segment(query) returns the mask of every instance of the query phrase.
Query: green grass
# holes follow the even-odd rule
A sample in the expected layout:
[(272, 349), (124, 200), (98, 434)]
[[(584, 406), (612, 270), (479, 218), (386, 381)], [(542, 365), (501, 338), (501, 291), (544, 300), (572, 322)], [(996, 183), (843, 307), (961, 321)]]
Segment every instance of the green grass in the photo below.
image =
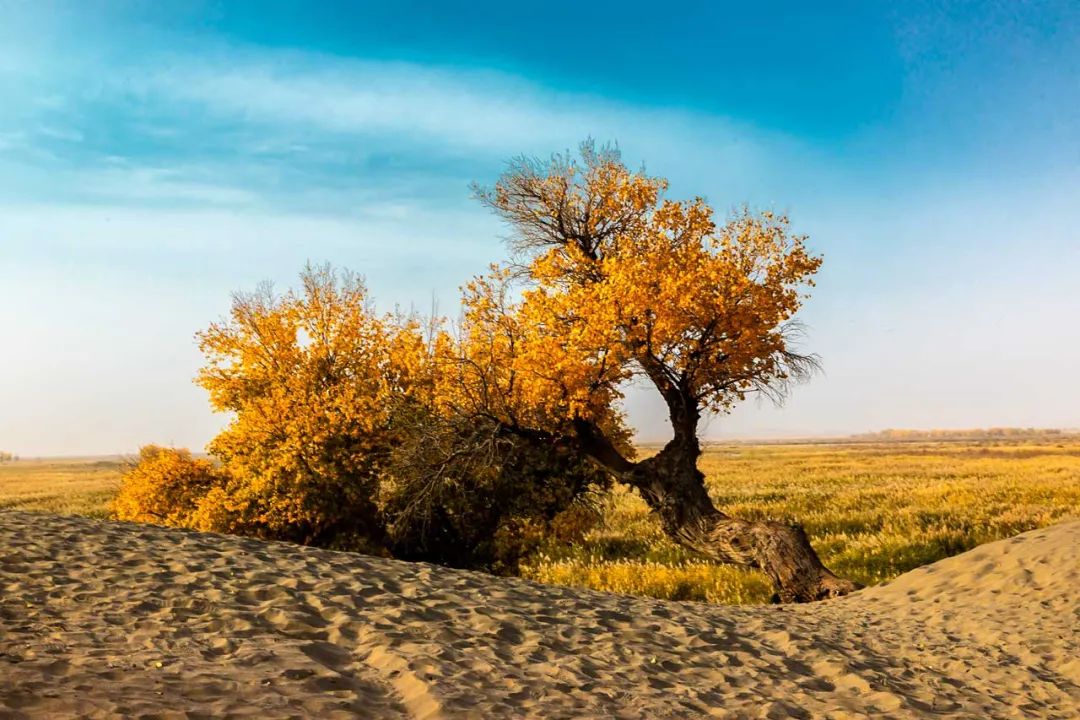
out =
[[(1048, 438), (791, 445), (728, 445), (709, 448), (700, 461), (714, 500), (726, 512), (739, 517), (796, 521), (803, 524), (826, 564), (840, 574), (870, 585), (883, 582), (911, 569), (969, 549), (977, 545), (1070, 518), (1080, 518), (1080, 435)], [(606, 501), (603, 526), (589, 533), (583, 542), (572, 546), (549, 543), (523, 566), (522, 575), (539, 581), (672, 599), (728, 603), (765, 603), (773, 591), (760, 573), (709, 563), (667, 540), (642, 501), (634, 493), (618, 488)], [(0, 463), (0, 507), (105, 517), (119, 482), (120, 464), (117, 460), (64, 460)]]

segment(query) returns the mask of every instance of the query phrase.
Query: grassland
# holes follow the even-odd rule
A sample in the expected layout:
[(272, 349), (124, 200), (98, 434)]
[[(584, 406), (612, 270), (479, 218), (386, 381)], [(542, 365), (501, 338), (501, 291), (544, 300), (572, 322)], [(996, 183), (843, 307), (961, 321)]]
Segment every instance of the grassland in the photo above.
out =
[[(802, 523), (826, 563), (840, 574), (875, 585), (909, 570), (981, 544), (1080, 515), (1080, 435), (1064, 435), (1059, 437), (952, 441), (925, 441), (714, 446), (701, 459), (713, 499), (728, 512), (739, 517), (780, 519)], [(629, 491), (617, 490), (605, 502), (604, 523), (576, 546), (549, 544), (526, 564), (521, 574), (534, 580), (665, 598), (726, 603), (766, 602), (772, 591), (760, 573), (705, 562), (667, 540), (641, 500)], [(66, 461), (22, 461), (0, 465), (0, 507), (104, 517), (119, 481), (118, 461)]]
[[(1080, 435), (1040, 439), (783, 445), (735, 445), (711, 447), (700, 460), (713, 498), (723, 510), (738, 517), (795, 521), (803, 525), (826, 564), (838, 573), (869, 585), (884, 582), (912, 569), (988, 542), (1080, 515)], [(704, 562), (667, 540), (638, 496), (618, 489), (607, 502), (604, 528), (590, 533), (582, 544), (572, 548), (551, 546), (524, 569), (524, 576), (541, 581), (658, 597), (724, 603), (764, 603), (772, 593), (761, 573)]]
[(0, 464), (0, 509), (15, 509), (104, 518), (109, 516), (109, 505), (120, 484), (121, 464), (120, 459), (86, 458), (65, 459), (22, 460)]

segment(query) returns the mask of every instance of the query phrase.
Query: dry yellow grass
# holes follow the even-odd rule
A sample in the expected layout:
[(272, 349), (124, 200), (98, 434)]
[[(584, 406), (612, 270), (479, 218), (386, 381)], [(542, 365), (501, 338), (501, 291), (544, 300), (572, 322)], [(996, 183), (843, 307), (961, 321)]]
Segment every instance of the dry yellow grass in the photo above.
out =
[[(731, 445), (711, 447), (701, 459), (711, 492), (720, 507), (740, 517), (781, 519), (803, 523), (826, 563), (838, 572), (867, 584), (878, 584), (914, 568), (991, 541), (1070, 518), (1080, 518), (1080, 435), (1045, 438), (798, 445)], [(772, 592), (761, 574), (706, 562), (668, 541), (639, 497), (619, 488), (606, 501), (604, 527), (589, 534), (583, 543), (569, 547), (551, 542), (523, 568), (523, 576), (545, 582), (664, 598), (729, 603), (765, 602)], [(117, 460), (69, 460), (61, 461), (22, 461), (0, 465), (0, 507), (104, 517), (118, 485), (120, 466)]]
[(0, 464), (0, 509), (16, 509), (105, 518), (110, 514), (109, 505), (119, 486), (121, 464), (118, 459), (88, 458), (79, 459), (24, 460)]
[[(712, 447), (703, 455), (701, 465), (717, 505), (735, 516), (793, 521), (803, 524), (826, 564), (841, 574), (872, 586), (912, 569), (989, 542), (1080, 515), (1080, 435), (1047, 438), (965, 441), (782, 445), (733, 445)], [(551, 546), (524, 569), (525, 576), (542, 581), (666, 598), (729, 603), (764, 602), (772, 594), (764, 577), (759, 573), (702, 562), (667, 539), (636, 494), (617, 490), (608, 502), (605, 528), (590, 534), (582, 545), (571, 548)]]

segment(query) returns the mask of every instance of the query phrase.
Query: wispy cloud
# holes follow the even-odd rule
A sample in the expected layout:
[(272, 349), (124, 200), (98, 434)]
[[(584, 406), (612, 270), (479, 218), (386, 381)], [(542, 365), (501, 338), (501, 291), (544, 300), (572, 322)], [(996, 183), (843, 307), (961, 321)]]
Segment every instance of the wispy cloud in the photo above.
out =
[(724, 118), (684, 109), (642, 106), (581, 93), (559, 91), (504, 73), (219, 46), (200, 53), (148, 55), (135, 68), (69, 63), (45, 84), (21, 83), (10, 89), (21, 110), (0, 115), (0, 133), (25, 133), (28, 142), (6, 149), (12, 164), (0, 172), (27, 178), (48, 172), (49, 182), (22, 184), (15, 194), (37, 201), (60, 197), (76, 201), (188, 206), (201, 201), (217, 206), (249, 207), (255, 203), (303, 213), (357, 214), (367, 204), (433, 203), (457, 205), (466, 200), (468, 181), (493, 178), (508, 157), (571, 149), (585, 137), (618, 141), (634, 165), (647, 159), (653, 168), (679, 167), (680, 192), (709, 195), (722, 205), (746, 200), (773, 203), (768, 187), (780, 176), (796, 186), (833, 171), (820, 156), (794, 139)]
[(173, 168), (136, 167), (107, 169), (83, 175), (83, 191), (87, 196), (105, 200), (125, 202), (141, 202), (192, 205), (203, 207), (228, 206), (234, 207), (255, 206), (259, 203), (259, 196), (250, 190), (239, 187), (191, 180), (183, 167)]
[(59, 127), (47, 125), (42, 125), (37, 128), (37, 134), (51, 140), (57, 140), (70, 143), (81, 143), (84, 139), (84, 133), (79, 129), (68, 127)]
[(648, 134), (654, 139), (669, 137), (681, 144), (696, 139), (746, 157), (753, 149), (750, 128), (725, 119), (685, 111), (634, 106), (584, 94), (552, 91), (507, 74), (389, 62), (359, 61), (291, 54), (276, 56), (225, 56), (214, 62), (168, 63), (166, 69), (148, 75), (145, 90), (162, 98), (196, 103), (208, 112), (261, 125), (293, 124), (321, 131), (351, 135), (394, 135), (430, 141), (438, 145), (503, 154), (536, 148), (560, 148), (568, 137), (579, 139), (587, 135)]

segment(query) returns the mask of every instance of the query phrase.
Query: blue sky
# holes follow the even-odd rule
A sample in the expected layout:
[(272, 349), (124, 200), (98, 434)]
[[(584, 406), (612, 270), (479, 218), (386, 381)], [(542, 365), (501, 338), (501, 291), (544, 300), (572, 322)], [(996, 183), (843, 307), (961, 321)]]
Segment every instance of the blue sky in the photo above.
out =
[[(894, 427), (1079, 426), (1080, 302), (1080, 11), (1075, 3), (835, 3), (824, 9), (804, 3), (486, 3), (81, 2), (0, 2), (0, 447), (27, 455), (128, 452), (152, 440), (201, 448), (220, 424), (191, 380), (200, 360), (191, 335), (227, 311), (230, 293), (268, 278), (286, 287), (307, 260), (326, 261), (364, 273), (380, 305), (454, 308), (459, 285), (501, 255), (504, 229), (469, 197), (469, 182), (492, 182), (510, 156), (566, 150), (587, 136), (618, 142), (629, 162), (670, 178), (673, 196), (704, 194), (722, 214), (740, 204), (786, 211), (827, 260), (807, 313), (807, 348), (822, 354), (826, 373), (797, 391), (783, 410), (752, 403), (709, 424), (708, 437), (828, 434)], [(632, 393), (629, 412), (645, 440), (663, 436), (663, 415), (647, 393)]]

